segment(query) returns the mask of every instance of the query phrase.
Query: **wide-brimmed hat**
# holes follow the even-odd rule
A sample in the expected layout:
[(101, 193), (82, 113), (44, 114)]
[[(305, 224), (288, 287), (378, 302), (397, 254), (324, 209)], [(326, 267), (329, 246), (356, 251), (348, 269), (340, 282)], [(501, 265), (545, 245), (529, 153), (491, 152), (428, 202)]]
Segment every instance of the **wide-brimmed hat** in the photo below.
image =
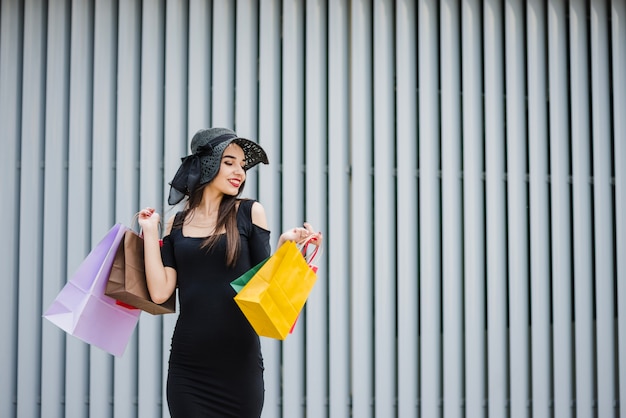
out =
[(182, 163), (170, 185), (171, 185), (168, 202), (171, 206), (180, 202), (186, 195), (190, 195), (196, 188), (211, 181), (218, 173), (223, 152), (228, 145), (235, 143), (243, 149), (245, 161), (244, 170), (249, 169), (260, 163), (269, 164), (265, 151), (256, 143), (248, 139), (238, 137), (234, 131), (224, 128), (210, 128), (200, 130), (193, 136), (190, 147), (192, 154), (182, 158)]

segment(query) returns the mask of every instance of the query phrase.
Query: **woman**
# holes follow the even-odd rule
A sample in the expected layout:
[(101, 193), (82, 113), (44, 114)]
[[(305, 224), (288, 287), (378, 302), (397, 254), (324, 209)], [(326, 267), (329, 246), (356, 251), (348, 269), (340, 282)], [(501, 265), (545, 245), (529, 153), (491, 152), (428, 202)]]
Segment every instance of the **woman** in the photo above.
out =
[[(153, 208), (145, 208), (139, 212), (139, 221), (144, 237), (146, 275), (151, 298), (157, 303), (164, 303), (178, 287), (179, 293), (179, 315), (172, 339), (167, 384), (167, 399), (171, 417), (260, 417), (264, 398), (263, 365), (259, 338), (233, 299), (235, 293), (229, 283), (270, 255), (269, 232), (264, 207), (257, 201), (239, 198), (245, 183), (247, 170), (260, 163), (268, 164), (267, 155), (257, 143), (238, 137), (231, 129), (213, 128), (197, 132), (192, 139), (190, 156), (185, 157), (172, 183), (168, 203), (174, 206), (188, 195), (184, 209), (169, 221), (161, 249), (159, 245), (159, 215)], [(301, 241), (315, 233), (310, 225), (305, 223), (303, 227), (292, 229), (280, 235), (278, 246), (288, 240)]]

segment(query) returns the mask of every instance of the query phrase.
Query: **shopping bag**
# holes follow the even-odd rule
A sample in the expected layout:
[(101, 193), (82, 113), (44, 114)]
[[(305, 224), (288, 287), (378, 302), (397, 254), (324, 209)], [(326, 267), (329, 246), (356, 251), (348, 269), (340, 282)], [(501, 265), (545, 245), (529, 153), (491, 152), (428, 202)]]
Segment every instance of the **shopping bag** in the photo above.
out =
[[(238, 294), (252, 278), (256, 273), (265, 263), (269, 259), (265, 259), (257, 265), (233, 281), (232, 280), (231, 285)], [(292, 333), (295, 327), (297, 321), (297, 317), (296, 320), (292, 326), (289, 331), (290, 335)], [(314, 267), (314, 272), (317, 272), (317, 267)]]
[(284, 340), (291, 330), (317, 279), (316, 272), (311, 267), (296, 244), (289, 240), (284, 244), (270, 257), (265, 262), (234, 298), (236, 302), (258, 335), (277, 339)]
[(105, 294), (115, 299), (123, 305), (137, 308), (154, 315), (172, 313), (176, 312), (176, 292), (163, 304), (157, 304), (151, 300), (147, 286), (145, 271), (143, 238), (132, 230), (128, 229), (125, 233), (121, 244), (116, 252), (111, 272), (106, 285)]
[[(307, 240), (301, 247), (301, 252), (303, 256), (307, 259), (307, 262), (314, 273), (317, 273), (318, 269), (317, 265), (312, 264), (312, 262), (316, 257), (321, 246), (316, 245), (314, 250), (312, 254), (308, 256), (308, 246), (311, 242), (311, 240)], [(289, 331), (290, 335), (294, 330), (299, 317), (299, 313)], [(314, 237), (311, 238), (314, 239)]]
[(111, 354), (118, 356), (122, 355), (138, 322), (141, 311), (128, 309), (117, 304), (115, 300), (104, 294), (106, 283), (112, 267), (114, 256), (123, 238), (127, 228), (120, 224), (116, 224), (92, 250), (87, 256), (70, 279), (62, 289), (43, 316), (48, 320), (66, 332)]
[(234, 290), (239, 293), (258, 271), (267, 261), (269, 257), (262, 261), (242, 275), (230, 283)]

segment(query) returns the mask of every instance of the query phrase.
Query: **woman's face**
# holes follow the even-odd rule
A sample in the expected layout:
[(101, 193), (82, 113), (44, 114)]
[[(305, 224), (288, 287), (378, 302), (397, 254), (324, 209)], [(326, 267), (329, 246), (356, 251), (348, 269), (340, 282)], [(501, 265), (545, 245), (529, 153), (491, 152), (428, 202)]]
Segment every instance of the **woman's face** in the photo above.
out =
[(210, 186), (224, 194), (234, 196), (238, 195), (246, 178), (246, 173), (243, 168), (245, 165), (245, 155), (241, 147), (237, 144), (231, 143), (225, 149), (222, 155), (219, 171), (214, 179), (210, 182)]

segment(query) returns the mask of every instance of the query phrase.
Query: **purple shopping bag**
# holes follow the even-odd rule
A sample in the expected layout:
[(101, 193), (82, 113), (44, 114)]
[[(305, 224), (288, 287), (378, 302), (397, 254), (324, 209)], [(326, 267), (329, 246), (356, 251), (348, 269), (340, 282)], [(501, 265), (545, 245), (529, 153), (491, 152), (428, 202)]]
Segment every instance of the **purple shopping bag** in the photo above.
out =
[(141, 310), (135, 309), (129, 309), (120, 305), (112, 298), (104, 294), (109, 274), (110, 274), (115, 254), (128, 228), (120, 224), (115, 224), (101, 241), (95, 246), (57, 296), (43, 316), (51, 322), (69, 334), (98, 347), (116, 356), (122, 355), (138, 322)]

